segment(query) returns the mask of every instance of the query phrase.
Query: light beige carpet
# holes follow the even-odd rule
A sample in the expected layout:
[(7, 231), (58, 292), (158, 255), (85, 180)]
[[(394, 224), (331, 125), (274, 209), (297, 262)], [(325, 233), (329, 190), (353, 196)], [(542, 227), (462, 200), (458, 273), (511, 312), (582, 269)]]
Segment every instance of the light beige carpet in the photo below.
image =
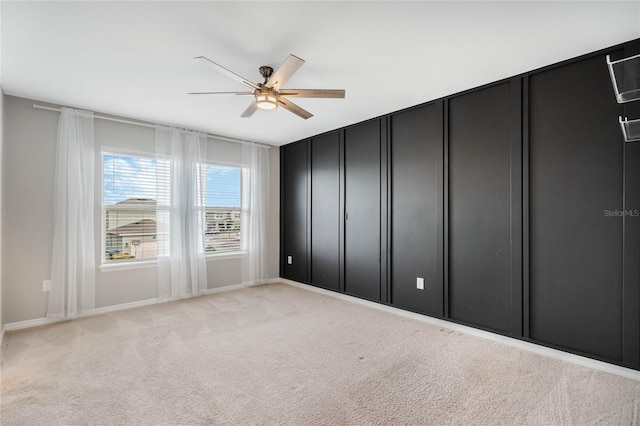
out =
[(272, 284), (92, 317), (7, 334), (2, 348), (1, 417), (2, 425), (249, 425), (253, 424), (316, 425), (488, 425), (639, 424), (640, 382), (538, 355), (285, 284)]

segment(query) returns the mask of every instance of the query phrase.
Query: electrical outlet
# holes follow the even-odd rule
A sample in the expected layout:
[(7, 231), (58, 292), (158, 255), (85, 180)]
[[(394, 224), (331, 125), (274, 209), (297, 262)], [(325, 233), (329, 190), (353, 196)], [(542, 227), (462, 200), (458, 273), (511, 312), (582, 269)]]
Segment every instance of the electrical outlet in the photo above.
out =
[(424, 290), (424, 278), (418, 277), (416, 282), (417, 288), (417, 289)]
[(49, 292), (51, 289), (51, 280), (44, 280), (42, 284), (43, 292)]
[(287, 256), (287, 264), (292, 265), (293, 261), (292, 260), (292, 256)]

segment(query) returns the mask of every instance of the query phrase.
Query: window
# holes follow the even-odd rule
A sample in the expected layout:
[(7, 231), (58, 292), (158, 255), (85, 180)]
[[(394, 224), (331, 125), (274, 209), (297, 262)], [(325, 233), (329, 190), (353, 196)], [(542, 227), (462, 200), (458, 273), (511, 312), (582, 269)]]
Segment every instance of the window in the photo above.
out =
[[(119, 154), (104, 152), (103, 157), (103, 236), (104, 252), (103, 263), (130, 262), (156, 259), (170, 254), (170, 161), (151, 157)], [(193, 190), (204, 191), (205, 205), (205, 231), (203, 249), (207, 255), (235, 252), (240, 252), (241, 212), (241, 168), (207, 164), (202, 164), (200, 170), (206, 177), (204, 184)]]
[(104, 263), (155, 259), (169, 254), (169, 241), (168, 237), (169, 225), (169, 186), (170, 166), (169, 161), (148, 157), (103, 153), (103, 225)]
[(237, 167), (231, 167), (206, 164), (206, 216), (205, 249), (206, 254), (214, 254), (240, 251), (241, 215), (241, 169)]

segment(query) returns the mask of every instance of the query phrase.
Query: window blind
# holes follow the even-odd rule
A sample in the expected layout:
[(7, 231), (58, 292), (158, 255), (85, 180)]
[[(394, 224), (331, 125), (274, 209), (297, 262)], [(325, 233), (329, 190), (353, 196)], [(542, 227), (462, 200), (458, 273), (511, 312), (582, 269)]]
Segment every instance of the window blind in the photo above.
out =
[(205, 243), (205, 252), (209, 254), (234, 252), (240, 250), (241, 220), (241, 168), (206, 164), (206, 220)]
[(169, 209), (170, 195), (169, 191), (170, 165), (168, 161), (149, 157), (127, 155), (111, 153), (103, 153), (103, 209), (104, 231), (104, 263), (152, 259), (169, 254)]

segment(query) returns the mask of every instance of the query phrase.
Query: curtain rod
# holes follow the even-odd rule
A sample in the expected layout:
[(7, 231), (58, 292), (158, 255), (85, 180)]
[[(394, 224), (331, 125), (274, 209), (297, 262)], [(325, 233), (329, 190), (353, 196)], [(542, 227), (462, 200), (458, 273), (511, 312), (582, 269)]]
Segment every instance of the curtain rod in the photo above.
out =
[[(257, 142), (241, 140), (239, 139), (222, 136), (210, 133), (205, 133), (206, 136), (216, 139), (230, 142), (243, 144), (250, 145), (256, 145), (264, 147), (270, 150), (271, 146), (270, 145)], [(152, 124), (127, 120), (104, 116), (94, 114), (94, 118), (110, 121), (141, 126), (144, 127), (155, 128), (155, 124)], [(34, 102), (33, 107), (36, 109), (40, 109), (52, 111), (60, 112), (63, 110), (60, 108), (51, 107), (35, 104)]]

